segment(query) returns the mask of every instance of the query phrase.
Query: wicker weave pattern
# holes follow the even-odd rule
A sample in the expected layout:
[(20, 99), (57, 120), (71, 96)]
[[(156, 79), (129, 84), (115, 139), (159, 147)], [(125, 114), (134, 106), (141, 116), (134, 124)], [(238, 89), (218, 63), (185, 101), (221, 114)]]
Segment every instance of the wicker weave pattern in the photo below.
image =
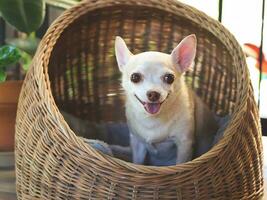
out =
[[(159, 1), (155, 0), (115, 0), (88, 0), (65, 12), (51, 27), (41, 42), (23, 86), (18, 109), (16, 131), (16, 157), (17, 189), (18, 199), (177, 199), (181, 200), (202, 199), (258, 199), (263, 194), (262, 154), (261, 136), (258, 113), (254, 100), (243, 53), (233, 36), (217, 22), (193, 8), (172, 0)], [(123, 96), (119, 90), (118, 73), (113, 50), (114, 36), (120, 34), (135, 53), (146, 50), (155, 50), (168, 52), (186, 35), (196, 32), (198, 40), (198, 50), (195, 69), (186, 74), (188, 83), (216, 113), (222, 115), (231, 114), (231, 120), (225, 132), (225, 137), (210, 151), (199, 158), (185, 164), (168, 167), (150, 167), (131, 164), (99, 153), (87, 145), (72, 132), (59, 112), (58, 107), (91, 121), (123, 121)], [(117, 95), (103, 96), (108, 93), (114, 93)]]

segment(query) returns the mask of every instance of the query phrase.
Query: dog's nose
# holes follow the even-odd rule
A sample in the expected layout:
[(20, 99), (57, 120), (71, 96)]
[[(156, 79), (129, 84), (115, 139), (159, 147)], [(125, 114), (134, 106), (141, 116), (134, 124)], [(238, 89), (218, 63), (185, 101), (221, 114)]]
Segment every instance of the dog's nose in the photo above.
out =
[(148, 99), (153, 102), (154, 102), (158, 101), (160, 97), (160, 93), (159, 93), (155, 91), (148, 91), (147, 94)]

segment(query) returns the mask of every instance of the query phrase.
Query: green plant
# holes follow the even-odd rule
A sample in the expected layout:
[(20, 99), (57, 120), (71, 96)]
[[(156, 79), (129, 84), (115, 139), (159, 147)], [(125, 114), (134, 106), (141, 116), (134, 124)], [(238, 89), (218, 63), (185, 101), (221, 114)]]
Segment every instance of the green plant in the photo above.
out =
[[(6, 70), (8, 65), (16, 63), (19, 59), (18, 56), (19, 54), (21, 64), (24, 70), (27, 70), (29, 66), (33, 56), (38, 46), (39, 40), (35, 35), (35, 31), (40, 27), (43, 22), (45, 14), (45, 2), (42, 0), (0, 0), (0, 13), (2, 18), (16, 29), (21, 33), (19, 38), (6, 39), (6, 43), (12, 46), (5, 46), (1, 47), (0, 57), (3, 56), (3, 63), (0, 62), (0, 82), (6, 79)], [(10, 63), (7, 61), (13, 61)]]
[(1, 14), (4, 19), (18, 30), (25, 33), (29, 34), (37, 30), (43, 22), (45, 14), (45, 4), (43, 0), (1, 0), (0, 3), (0, 10)]
[(17, 62), (18, 62), (21, 57), (21, 53), (19, 49), (13, 46), (7, 45), (0, 47), (0, 83), (5, 81), (6, 79), (6, 71), (8, 66)]

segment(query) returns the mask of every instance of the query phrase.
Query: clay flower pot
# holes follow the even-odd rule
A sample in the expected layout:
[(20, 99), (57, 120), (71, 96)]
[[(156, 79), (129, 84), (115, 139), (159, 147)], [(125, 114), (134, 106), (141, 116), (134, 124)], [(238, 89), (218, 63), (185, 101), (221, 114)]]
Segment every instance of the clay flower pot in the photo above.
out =
[(17, 106), (19, 96), (22, 84), (22, 81), (6, 81), (8, 82), (0, 83), (0, 152), (7, 151), (13, 151), (14, 149), (14, 142), (15, 126), (15, 122)]

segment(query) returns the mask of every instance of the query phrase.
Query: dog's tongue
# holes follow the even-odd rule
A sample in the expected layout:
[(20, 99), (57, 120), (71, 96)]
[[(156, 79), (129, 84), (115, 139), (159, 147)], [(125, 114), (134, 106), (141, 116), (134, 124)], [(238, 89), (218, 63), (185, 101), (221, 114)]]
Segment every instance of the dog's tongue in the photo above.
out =
[(161, 103), (145, 103), (145, 105), (144, 105), (147, 112), (149, 112), (151, 114), (156, 114), (159, 110), (161, 105), (159, 104)]

